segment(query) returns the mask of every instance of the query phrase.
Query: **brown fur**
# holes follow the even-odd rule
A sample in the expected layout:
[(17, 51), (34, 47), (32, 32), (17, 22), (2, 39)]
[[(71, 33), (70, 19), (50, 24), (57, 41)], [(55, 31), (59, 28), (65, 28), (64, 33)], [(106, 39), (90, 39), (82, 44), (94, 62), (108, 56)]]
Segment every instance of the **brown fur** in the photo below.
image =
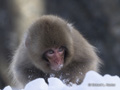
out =
[[(70, 24), (62, 19), (56, 16), (48, 15), (44, 16), (41, 17), (41, 18), (31, 25), (27, 32), (26, 30), (27, 35), (26, 38), (24, 38), (16, 52), (13, 58), (13, 60), (11, 64), (10, 69), (12, 73), (14, 80), (20, 87), (23, 87), (30, 81), (37, 78), (44, 78), (47, 82), (47, 78), (49, 78), (52, 74), (56, 77), (60, 78), (60, 79), (65, 81), (66, 84), (74, 83), (79, 84), (81, 83), (87, 71), (88, 72), (90, 70), (98, 71), (100, 61), (98, 57), (95, 52), (94, 47), (87, 42), (84, 38), (78, 31), (73, 28), (75, 27), (70, 26)], [(65, 46), (66, 48), (66, 53), (64, 65), (62, 69), (60, 71), (56, 72), (52, 70), (44, 59), (43, 55), (44, 53), (48, 48), (56, 47), (58, 46)]]

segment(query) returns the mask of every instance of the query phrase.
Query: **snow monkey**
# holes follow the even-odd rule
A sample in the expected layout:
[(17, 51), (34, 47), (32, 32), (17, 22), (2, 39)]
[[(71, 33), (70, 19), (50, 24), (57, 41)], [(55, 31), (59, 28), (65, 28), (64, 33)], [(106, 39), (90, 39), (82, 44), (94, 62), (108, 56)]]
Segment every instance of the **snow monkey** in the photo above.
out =
[(96, 55), (95, 48), (90, 44), (88, 42), (73, 26), (66, 21), (61, 18), (57, 16), (49, 15), (44, 15), (34, 22), (25, 33), (26, 36), (21, 42), (13, 57), (12, 63), (11, 63), (10, 67), (10, 71), (13, 77), (14, 82), (21, 87), (23, 87), (29, 82), (37, 78), (44, 78), (44, 79), (48, 84), (47, 79), (52, 76), (56, 77), (60, 79), (67, 85), (72, 84), (70, 83), (76, 84), (80, 84), (83, 80), (86, 73), (87, 72), (91, 70), (98, 71), (99, 71), (100, 60), (98, 56)]

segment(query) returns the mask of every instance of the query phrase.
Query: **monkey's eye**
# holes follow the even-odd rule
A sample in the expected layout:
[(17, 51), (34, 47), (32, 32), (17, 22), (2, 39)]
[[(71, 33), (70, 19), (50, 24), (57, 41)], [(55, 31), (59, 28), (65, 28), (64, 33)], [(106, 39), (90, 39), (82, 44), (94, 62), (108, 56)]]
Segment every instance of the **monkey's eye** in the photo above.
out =
[(50, 50), (46, 53), (51, 54), (55, 53), (54, 52), (53, 50)]
[(61, 46), (58, 51), (60, 52), (64, 51), (64, 47), (62, 46)]

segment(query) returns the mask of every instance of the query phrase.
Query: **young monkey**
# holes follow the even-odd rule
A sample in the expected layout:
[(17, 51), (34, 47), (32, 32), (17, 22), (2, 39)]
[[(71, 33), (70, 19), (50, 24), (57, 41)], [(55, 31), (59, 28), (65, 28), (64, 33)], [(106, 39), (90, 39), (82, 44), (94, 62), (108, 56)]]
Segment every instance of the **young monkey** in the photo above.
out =
[(50, 15), (47, 15), (40, 17), (36, 22), (32, 24), (28, 30), (26, 32), (26, 38), (24, 38), (16, 51), (16, 53), (14, 54), (12, 62), (10, 66), (10, 70), (13, 77), (14, 82), (21, 88), (23, 88), (28, 82), (37, 78), (44, 78), (46, 82), (48, 78), (52, 75), (64, 81), (67, 85), (71, 83), (78, 84), (80, 84), (83, 80), (86, 73), (90, 70), (98, 71), (99, 66), (100, 64), (100, 60), (96, 54), (93, 46), (88, 43), (87, 41), (74, 27), (64, 20), (56, 16)]

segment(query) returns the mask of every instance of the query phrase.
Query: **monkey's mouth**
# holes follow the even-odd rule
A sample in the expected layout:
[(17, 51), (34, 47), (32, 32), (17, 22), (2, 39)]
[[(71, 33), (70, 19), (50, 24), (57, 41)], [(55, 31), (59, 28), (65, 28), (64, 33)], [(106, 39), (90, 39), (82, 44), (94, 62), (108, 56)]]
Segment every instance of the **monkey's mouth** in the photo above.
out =
[(63, 65), (63, 63), (59, 64), (58, 64), (51, 62), (47, 59), (45, 59), (45, 60), (53, 71), (58, 71), (62, 69)]
[(49, 61), (51, 70), (58, 71), (60, 71), (62, 69), (64, 61), (65, 60), (61, 59), (59, 60), (52, 60), (54, 61), (50, 60)]
[(64, 64), (59, 64), (61, 65), (51, 65), (51, 69), (55, 71), (60, 71), (62, 69), (63, 65)]

